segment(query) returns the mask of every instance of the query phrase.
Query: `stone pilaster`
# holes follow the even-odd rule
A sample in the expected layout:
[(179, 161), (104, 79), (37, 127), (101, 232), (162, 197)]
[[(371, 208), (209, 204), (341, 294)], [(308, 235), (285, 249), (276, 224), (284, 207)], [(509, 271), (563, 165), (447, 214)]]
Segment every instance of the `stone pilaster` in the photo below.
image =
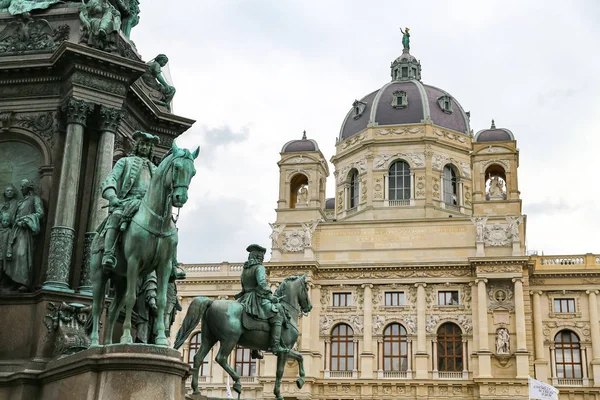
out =
[(77, 205), (77, 199), (80, 177), (84, 130), (87, 117), (95, 105), (72, 97), (63, 108), (67, 117), (66, 137), (59, 184), (55, 218), (51, 232), (50, 251), (46, 276), (43, 286), (45, 289), (69, 291), (70, 289), (68, 281), (71, 268), (72, 254), (75, 238), (75, 225)]
[(597, 299), (598, 291), (596, 290), (589, 290), (585, 292), (588, 294), (588, 301), (592, 347), (592, 359), (591, 363), (592, 367), (592, 374), (594, 381), (594, 387), (600, 387), (600, 325), (598, 307)]
[(371, 379), (373, 377), (374, 363), (375, 356), (373, 352), (372, 333), (372, 290), (373, 284), (365, 284), (361, 286), (364, 288), (363, 312), (364, 318), (363, 344), (360, 362), (361, 360), (361, 378)]
[(90, 210), (85, 243), (84, 256), (79, 291), (86, 293), (91, 293), (90, 270), (90, 253), (89, 248), (95, 236), (95, 230), (99, 225), (108, 215), (108, 208), (103, 207), (105, 202), (102, 198), (101, 188), (101, 184), (112, 169), (115, 139), (123, 114), (122, 110), (104, 106), (100, 106), (100, 125), (99, 127), (101, 132), (97, 150)]
[(417, 283), (415, 285), (417, 289), (417, 351), (415, 355), (415, 375), (416, 379), (428, 379), (428, 358), (426, 342), (426, 302), (425, 291), (426, 283)]
[(533, 323), (534, 333), (533, 331), (534, 341), (535, 359), (534, 363), (535, 369), (535, 378), (541, 381), (548, 382), (548, 361), (545, 357), (543, 329), (541, 303), (541, 291), (535, 291), (531, 293), (533, 297), (532, 305)]
[(478, 317), (479, 339), (478, 359), (479, 357), (479, 378), (491, 378), (491, 353), (489, 349), (488, 309), (487, 298), (487, 289), (486, 287), (487, 279), (477, 279), (476, 281), (478, 288), (477, 295), (478, 305), (477, 303)]
[(522, 278), (513, 278), (514, 287), (515, 311), (517, 346), (516, 356), (517, 368), (517, 378), (526, 379), (529, 375), (528, 351), (526, 341), (526, 331), (525, 308), (523, 286), (523, 282)]

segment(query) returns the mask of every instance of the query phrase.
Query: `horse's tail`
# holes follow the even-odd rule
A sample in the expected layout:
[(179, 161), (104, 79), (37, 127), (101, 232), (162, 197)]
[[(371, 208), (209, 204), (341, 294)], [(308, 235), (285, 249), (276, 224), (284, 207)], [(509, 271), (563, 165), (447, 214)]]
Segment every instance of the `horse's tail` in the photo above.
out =
[(179, 349), (192, 332), (200, 322), (203, 316), (213, 301), (205, 297), (200, 296), (193, 299), (189, 307), (181, 327), (177, 334), (174, 346), (175, 349)]

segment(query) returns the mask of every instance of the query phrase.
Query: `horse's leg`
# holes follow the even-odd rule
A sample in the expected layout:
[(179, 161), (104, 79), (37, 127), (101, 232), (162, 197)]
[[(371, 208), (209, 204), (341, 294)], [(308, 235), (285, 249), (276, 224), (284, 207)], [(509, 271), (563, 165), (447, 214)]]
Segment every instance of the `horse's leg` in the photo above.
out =
[(226, 341), (221, 341), (219, 350), (215, 360), (230, 376), (234, 381), (233, 389), (238, 393), (238, 398), (241, 393), (242, 387), (240, 381), (240, 377), (232, 367), (228, 364), (227, 359), (237, 343), (239, 337), (232, 338), (227, 338)]
[(99, 320), (103, 310), (104, 304), (105, 292), (104, 294), (107, 279), (100, 265), (100, 253), (99, 253), (92, 256), (91, 261), (91, 276), (93, 300), (92, 309), (92, 313), (93, 323), (91, 335), (91, 346), (99, 346)]
[(120, 340), (120, 344), (132, 344), (133, 342), (131, 331), (132, 322), (131, 324), (132, 311), (136, 300), (137, 282), (140, 265), (140, 261), (136, 256), (132, 254), (135, 251), (131, 250), (127, 259), (127, 276), (125, 298), (126, 313), (123, 328), (123, 333)]
[(296, 384), (299, 390), (302, 388), (305, 382), (305, 373), (302, 354), (294, 350), (290, 350), (288, 354), (288, 358), (294, 359), (298, 362), (299, 372), (299, 377), (296, 381)]
[(198, 387), (199, 371), (200, 367), (203, 363), (206, 356), (210, 351), (216, 342), (217, 341), (210, 332), (210, 329), (203, 329), (201, 335), (201, 344), (198, 352), (194, 355), (192, 373), (192, 381), (191, 385), (194, 392), (194, 394), (200, 393)]
[(108, 311), (108, 319), (107, 330), (105, 336), (105, 344), (112, 344), (114, 328), (116, 322), (118, 318), (120, 312), (122, 308), (125, 296), (126, 286), (126, 281), (122, 278), (112, 279), (115, 289), (115, 295), (111, 304)]
[(276, 379), (274, 389), (274, 393), (276, 397), (276, 400), (284, 400), (284, 396), (281, 396), (280, 388), (283, 375), (286, 361), (289, 354), (281, 352), (277, 356), (277, 360)]
[(166, 295), (168, 282), (171, 271), (171, 257), (169, 257), (166, 262), (158, 267), (156, 271), (157, 279), (157, 300), (158, 314), (156, 319), (157, 327), (156, 345), (169, 346), (169, 341), (165, 334), (165, 320), (164, 316), (166, 305)]

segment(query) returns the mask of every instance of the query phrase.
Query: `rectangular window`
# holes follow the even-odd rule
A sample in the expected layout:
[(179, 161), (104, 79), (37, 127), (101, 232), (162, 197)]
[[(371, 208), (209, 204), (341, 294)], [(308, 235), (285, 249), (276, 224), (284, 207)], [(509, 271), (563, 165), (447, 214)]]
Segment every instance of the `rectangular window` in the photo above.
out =
[(562, 298), (560, 299), (554, 299), (554, 312), (559, 313), (574, 313), (576, 312), (575, 307), (575, 299), (571, 298)]
[(385, 292), (385, 306), (401, 306), (405, 305), (405, 296), (404, 292)]
[(247, 377), (256, 376), (257, 363), (256, 360), (251, 358), (251, 350), (247, 348), (236, 346), (234, 363), (236, 372), (238, 375)]
[(333, 306), (336, 307), (348, 307), (352, 305), (352, 298), (351, 293), (333, 293)]
[(459, 295), (458, 291), (439, 291), (438, 294), (438, 305), (443, 306), (459, 305)]
[(402, 67), (402, 77), (408, 77), (408, 67)]

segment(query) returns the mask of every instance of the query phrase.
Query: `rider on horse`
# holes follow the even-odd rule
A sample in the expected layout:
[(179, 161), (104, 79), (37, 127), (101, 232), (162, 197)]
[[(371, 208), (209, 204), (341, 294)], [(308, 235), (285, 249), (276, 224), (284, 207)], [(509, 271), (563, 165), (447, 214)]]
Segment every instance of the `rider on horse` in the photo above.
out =
[[(284, 312), (279, 305), (279, 299), (273, 295), (267, 282), (266, 275), (266, 269), (262, 264), (266, 250), (264, 247), (252, 243), (246, 250), (250, 253), (247, 261), (244, 265), (241, 277), (242, 291), (234, 297), (244, 306), (246, 313), (255, 318), (268, 321), (271, 331), (271, 352), (276, 355), (281, 352), (286, 352), (290, 350), (281, 345), (281, 331), (284, 318), (283, 316)], [(253, 352), (253, 358), (262, 358), (257, 352)]]
[(110, 213), (104, 226), (104, 252), (102, 260), (102, 264), (105, 270), (111, 270), (116, 266), (115, 247), (119, 231), (124, 231), (140, 206), (141, 201), (149, 187), (151, 179), (156, 168), (151, 160), (154, 145), (159, 142), (159, 137), (140, 131), (136, 131), (133, 136), (136, 143), (134, 155), (121, 158), (116, 164), (102, 185), (102, 197), (109, 201)]

